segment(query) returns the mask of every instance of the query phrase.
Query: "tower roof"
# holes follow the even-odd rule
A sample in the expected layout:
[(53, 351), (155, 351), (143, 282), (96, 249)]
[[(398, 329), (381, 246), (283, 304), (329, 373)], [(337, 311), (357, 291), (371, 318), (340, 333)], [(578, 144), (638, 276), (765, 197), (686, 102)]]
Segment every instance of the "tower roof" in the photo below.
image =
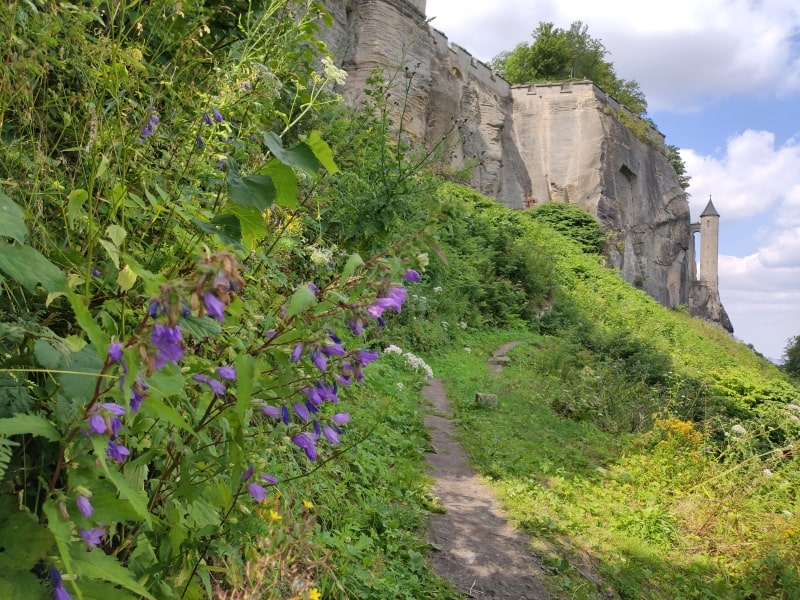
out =
[(703, 211), (700, 215), (700, 217), (720, 217), (711, 200), (710, 196), (708, 203)]

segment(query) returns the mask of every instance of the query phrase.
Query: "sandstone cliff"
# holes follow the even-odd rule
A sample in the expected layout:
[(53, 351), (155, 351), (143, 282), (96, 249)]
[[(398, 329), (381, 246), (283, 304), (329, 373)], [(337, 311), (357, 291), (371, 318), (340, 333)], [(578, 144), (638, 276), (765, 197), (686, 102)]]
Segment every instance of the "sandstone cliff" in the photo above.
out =
[(358, 102), (372, 69), (381, 68), (398, 83), (394, 93), (404, 109), (397, 114), (408, 137), (428, 147), (443, 143), (446, 150), (443, 160), (451, 168), (471, 167), (471, 186), (510, 207), (521, 208), (542, 202), (561, 201), (579, 204), (595, 215), (609, 233), (608, 261), (628, 280), (668, 308), (687, 303), (693, 313), (732, 329), (721, 305), (716, 285), (707, 287), (694, 279), (694, 244), (687, 199), (663, 151), (663, 135), (650, 127), (646, 142), (639, 139), (617, 116), (620, 106), (592, 82), (514, 87), (425, 21), (425, 0), (327, 0), (335, 24), (324, 37), (337, 60), (349, 74), (344, 96), (351, 103)]

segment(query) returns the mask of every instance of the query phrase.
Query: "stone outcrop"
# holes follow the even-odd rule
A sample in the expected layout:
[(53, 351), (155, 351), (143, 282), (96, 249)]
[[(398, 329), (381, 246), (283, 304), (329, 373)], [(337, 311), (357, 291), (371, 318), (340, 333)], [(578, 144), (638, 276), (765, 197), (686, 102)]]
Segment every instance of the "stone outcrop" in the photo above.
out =
[(692, 312), (732, 330), (715, 285), (710, 287), (695, 280), (693, 235), (686, 196), (665, 154), (663, 134), (648, 126), (644, 142), (618, 117), (623, 108), (591, 81), (514, 87), (425, 21), (425, 0), (326, 0), (335, 24), (323, 36), (337, 61), (349, 74), (343, 94), (348, 103), (358, 103), (373, 69), (380, 68), (393, 83), (392, 94), (397, 103), (394, 121), (411, 141), (429, 148), (443, 148), (442, 168), (453, 170), (468, 168), (472, 187), (512, 208), (525, 208), (541, 202), (560, 201), (579, 204), (596, 216), (609, 234), (607, 260), (630, 282), (667, 307), (688, 304)]

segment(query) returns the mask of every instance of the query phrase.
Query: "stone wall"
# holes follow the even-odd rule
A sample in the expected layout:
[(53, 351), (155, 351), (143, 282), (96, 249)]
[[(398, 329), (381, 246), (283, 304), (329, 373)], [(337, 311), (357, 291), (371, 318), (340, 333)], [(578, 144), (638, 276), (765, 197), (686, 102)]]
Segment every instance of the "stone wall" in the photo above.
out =
[(701, 302), (700, 315), (720, 323), (724, 312), (715, 289), (691, 291), (695, 285), (690, 218), (686, 195), (663, 150), (664, 135), (652, 127), (647, 129), (648, 144), (640, 140), (617, 117), (620, 103), (591, 82), (513, 87), (484, 63), (425, 22), (425, 0), (327, 0), (336, 24), (324, 36), (337, 61), (349, 72), (344, 95), (349, 104), (361, 100), (366, 79), (375, 67), (384, 69), (387, 78), (394, 80), (393, 96), (396, 100), (395, 125), (400, 123), (412, 144), (444, 148), (442, 163), (452, 169), (471, 167), (470, 186), (512, 208), (522, 208), (543, 202), (561, 201), (579, 204), (596, 216), (610, 235), (607, 259), (626, 279), (667, 307)]

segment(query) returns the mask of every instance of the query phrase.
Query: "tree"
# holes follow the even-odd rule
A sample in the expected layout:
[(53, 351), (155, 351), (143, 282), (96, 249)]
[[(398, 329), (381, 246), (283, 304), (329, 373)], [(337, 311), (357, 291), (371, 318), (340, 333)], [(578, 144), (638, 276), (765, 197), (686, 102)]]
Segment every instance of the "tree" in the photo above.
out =
[(683, 189), (687, 189), (689, 186), (691, 178), (687, 173), (685, 164), (680, 154), (680, 151), (678, 147), (674, 145), (667, 145), (666, 147), (668, 154), (668, 159), (678, 177), (679, 184)]
[(784, 351), (784, 362), (782, 366), (782, 369), (791, 376), (800, 378), (800, 334), (787, 340), (787, 344)]
[(522, 43), (516, 46), (514, 50), (501, 53), (492, 60), (492, 67), (512, 84), (519, 84), (546, 81), (576, 79), (589, 79), (617, 98), (619, 102), (639, 116), (646, 112), (647, 102), (636, 81), (628, 81), (617, 77), (612, 62), (606, 60), (607, 51), (601, 40), (592, 37), (588, 31), (588, 26), (580, 21), (574, 21), (568, 30), (557, 28), (552, 22), (541, 22), (532, 33), (533, 44)]

